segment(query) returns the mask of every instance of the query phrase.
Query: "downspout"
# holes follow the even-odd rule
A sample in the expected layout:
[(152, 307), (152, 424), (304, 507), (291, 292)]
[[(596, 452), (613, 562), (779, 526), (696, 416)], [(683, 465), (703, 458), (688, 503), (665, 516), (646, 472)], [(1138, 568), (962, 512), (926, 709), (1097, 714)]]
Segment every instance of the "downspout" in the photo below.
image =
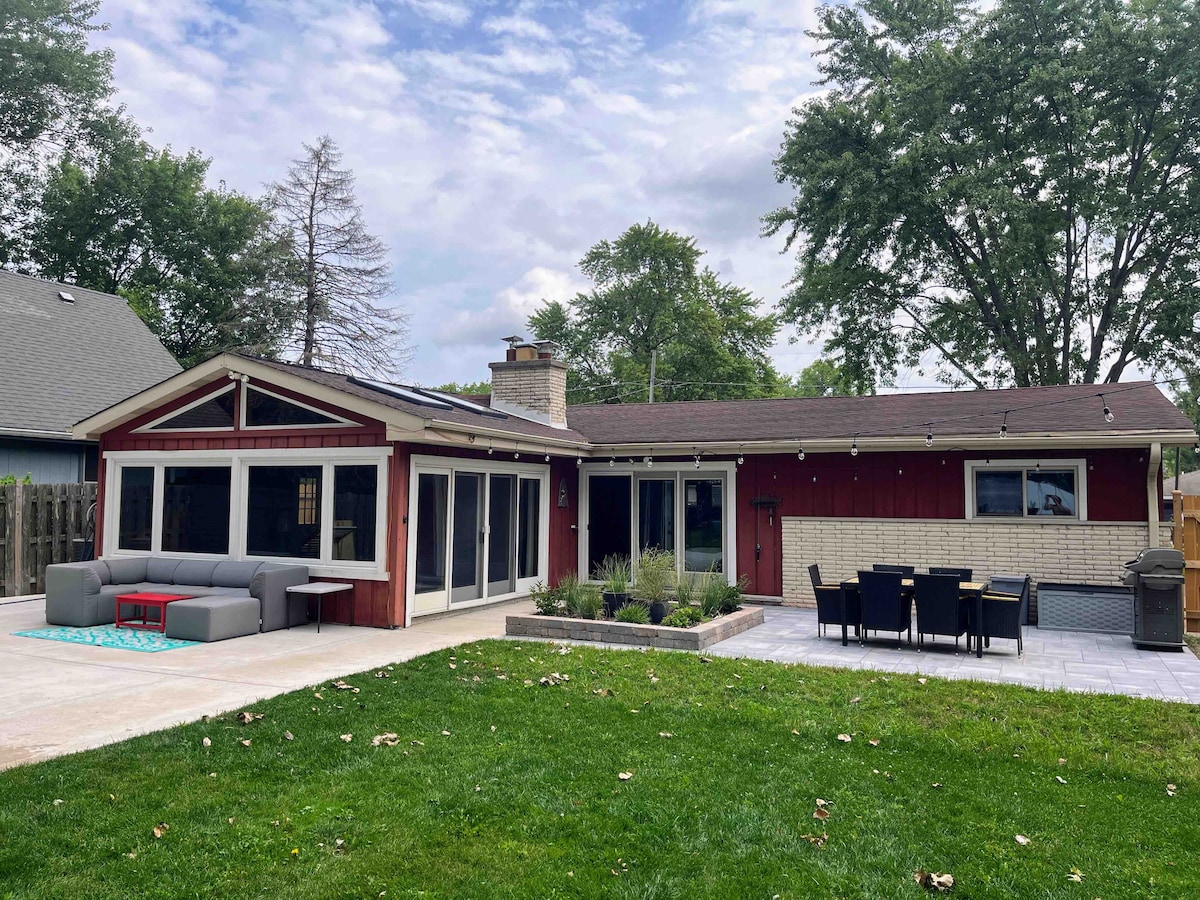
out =
[(1158, 442), (1150, 443), (1150, 448), (1147, 475), (1147, 511), (1148, 533), (1148, 547), (1154, 548), (1159, 546), (1160, 527), (1159, 503), (1160, 505), (1158, 478), (1162, 462), (1162, 445)]

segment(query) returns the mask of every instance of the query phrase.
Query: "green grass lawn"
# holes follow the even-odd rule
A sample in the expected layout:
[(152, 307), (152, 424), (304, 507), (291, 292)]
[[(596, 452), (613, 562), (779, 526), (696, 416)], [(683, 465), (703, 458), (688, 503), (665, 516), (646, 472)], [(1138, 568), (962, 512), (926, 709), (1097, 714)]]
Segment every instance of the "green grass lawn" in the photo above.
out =
[[(1114, 697), (1046, 693), (1014, 687), (730, 660), (705, 661), (692, 655), (485, 642), (346, 678), (358, 692), (323, 685), (254, 705), (263, 718), (242, 725), (233, 714), (0, 774), (0, 897), (256, 897), (924, 897), (912, 876), (917, 869), (954, 874), (956, 897), (1194, 897), (1200, 894), (1200, 717), (1196, 707)], [(372, 746), (373, 736), (396, 733), (397, 745)], [(828, 819), (814, 819), (818, 798), (827, 802)], [(570, 679), (543, 686), (552, 672)]]

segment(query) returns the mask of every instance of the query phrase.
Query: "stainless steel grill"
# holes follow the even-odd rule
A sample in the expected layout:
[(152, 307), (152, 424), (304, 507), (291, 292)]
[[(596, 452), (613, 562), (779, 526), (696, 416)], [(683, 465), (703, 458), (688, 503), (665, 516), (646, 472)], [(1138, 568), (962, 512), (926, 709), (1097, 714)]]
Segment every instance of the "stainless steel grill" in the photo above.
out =
[(1183, 608), (1184, 562), (1183, 554), (1175, 549), (1144, 549), (1137, 558), (1124, 564), (1127, 571), (1123, 579), (1124, 584), (1134, 589), (1134, 625), (1133, 642), (1138, 648), (1183, 651), (1184, 612)]

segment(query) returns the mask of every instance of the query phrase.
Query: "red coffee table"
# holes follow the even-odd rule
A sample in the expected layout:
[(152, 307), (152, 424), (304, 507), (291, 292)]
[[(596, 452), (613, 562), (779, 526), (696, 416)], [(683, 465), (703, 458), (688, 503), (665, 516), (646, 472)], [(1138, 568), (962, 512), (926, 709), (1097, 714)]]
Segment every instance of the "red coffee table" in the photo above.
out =
[[(177, 600), (190, 599), (192, 595), (186, 595), (145, 592), (119, 595), (115, 596), (115, 627), (122, 627), (165, 632), (165, 618), (167, 605)], [(122, 618), (122, 604), (133, 607), (133, 616), (128, 618)], [(158, 610), (158, 619), (149, 618), (150, 609)]]

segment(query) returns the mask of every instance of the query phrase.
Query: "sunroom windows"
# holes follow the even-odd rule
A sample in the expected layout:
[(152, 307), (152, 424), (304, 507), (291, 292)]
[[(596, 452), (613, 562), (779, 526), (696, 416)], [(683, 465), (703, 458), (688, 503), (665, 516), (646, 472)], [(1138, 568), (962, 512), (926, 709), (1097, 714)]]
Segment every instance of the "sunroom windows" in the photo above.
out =
[(354, 577), (382, 577), (386, 572), (383, 541), (386, 530), (386, 448), (348, 448), (331, 451), (293, 451), (285, 459), (266, 451), (217, 451), (163, 455), (134, 452), (110, 454), (108, 483), (120, 502), (110, 505), (106, 528), (115, 538), (115, 552), (184, 555), (302, 562), (327, 573)]
[(652, 471), (636, 466), (609, 467), (593, 472), (584, 471), (582, 487), (585, 526), (580, 536), (580, 558), (584, 576), (595, 572), (607, 555), (636, 556), (651, 547), (675, 553), (679, 574), (713, 572), (732, 578), (734, 538), (733, 506), (734, 472), (728, 463), (714, 463), (697, 470), (690, 464), (657, 463)]
[(317, 408), (312, 405), (253, 384), (239, 383), (225, 385), (179, 408), (139, 427), (134, 431), (144, 433), (210, 431), (232, 431), (237, 427), (250, 430), (272, 430), (357, 427), (357, 423)]
[(548, 576), (548, 466), (424, 456), (413, 458), (409, 510), (409, 592), (416, 615), (478, 604), (523, 592)]

